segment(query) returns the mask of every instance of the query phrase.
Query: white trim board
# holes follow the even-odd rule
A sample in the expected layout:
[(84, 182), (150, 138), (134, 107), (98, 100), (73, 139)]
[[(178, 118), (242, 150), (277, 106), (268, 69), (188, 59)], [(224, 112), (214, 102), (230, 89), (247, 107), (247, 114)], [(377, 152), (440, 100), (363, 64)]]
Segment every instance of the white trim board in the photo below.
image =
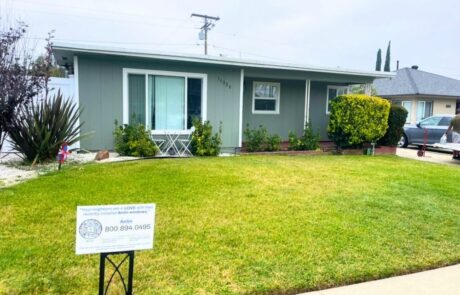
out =
[(244, 69), (241, 69), (240, 80), (240, 85), (239, 110), (239, 147), (242, 147), (243, 137), (243, 107), (244, 87)]
[[(164, 76), (185, 77), (185, 101), (187, 98), (187, 78), (198, 78), (202, 79), (203, 83), (202, 87), (201, 116), (203, 121), (207, 120), (207, 74), (201, 73), (178, 72), (170, 71), (151, 70), (145, 69), (123, 68), (123, 124), (129, 124), (129, 109), (128, 86), (128, 74), (142, 74), (146, 76), (146, 103), (148, 99), (148, 75)], [(187, 112), (187, 108), (185, 105), (185, 112)], [(146, 124), (148, 119), (146, 115)]]
[(306, 80), (305, 83), (305, 104), (304, 123), (304, 128), (306, 124), (310, 122), (310, 96), (311, 80)]
[[(81, 110), (80, 109), (79, 89), (79, 71), (78, 66), (79, 68), (78, 60), (78, 56), (74, 55), (73, 57), (74, 69), (74, 77), (73, 81), (74, 95), (74, 100), (76, 103), (77, 109)], [(76, 148), (80, 148), (80, 140), (73, 145)], [(79, 117), (76, 123), (78, 127), (80, 124), (80, 118)], [(80, 136), (80, 132), (79, 132), (77, 136)]]

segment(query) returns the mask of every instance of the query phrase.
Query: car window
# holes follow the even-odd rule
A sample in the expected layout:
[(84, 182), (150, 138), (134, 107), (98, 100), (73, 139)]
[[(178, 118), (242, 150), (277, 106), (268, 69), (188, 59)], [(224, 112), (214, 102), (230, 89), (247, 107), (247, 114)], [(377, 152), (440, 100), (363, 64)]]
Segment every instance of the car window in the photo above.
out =
[(451, 117), (442, 117), (442, 118), (439, 123), (438, 126), (449, 126), (452, 119)]
[(441, 117), (430, 117), (425, 119), (420, 122), (420, 126), (424, 127), (433, 126), (437, 126), (441, 119)]

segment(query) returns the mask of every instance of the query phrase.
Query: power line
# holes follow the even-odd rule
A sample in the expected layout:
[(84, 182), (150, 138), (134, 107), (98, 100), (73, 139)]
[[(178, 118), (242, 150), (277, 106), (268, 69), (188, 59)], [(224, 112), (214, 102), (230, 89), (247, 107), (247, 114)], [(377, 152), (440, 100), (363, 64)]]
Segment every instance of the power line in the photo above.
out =
[(60, 7), (68, 9), (77, 10), (83, 10), (91, 12), (101, 12), (106, 14), (110, 14), (114, 16), (118, 17), (121, 15), (138, 17), (147, 18), (161, 19), (173, 21), (183, 21), (183, 19), (179, 18), (168, 17), (148, 14), (144, 14), (130, 13), (110, 10), (100, 9), (96, 9), (93, 7), (89, 8), (78, 6), (70, 5), (59, 3), (52, 3), (45, 1), (45, 2), (38, 0), (22, 0), (22, 2), (27, 2), (37, 4), (37, 3), (45, 5), (52, 5), (52, 7)]
[(243, 54), (259, 57), (267, 59), (273, 60), (290, 63), (292, 63), (294, 62), (289, 60), (277, 58), (270, 56), (266, 56), (258, 54), (240, 50), (226, 47), (219, 46), (212, 44), (211, 45), (211, 46), (218, 49), (222, 49), (231, 51), (239, 53), (240, 55)]
[[(167, 46), (189, 46), (194, 45), (198, 46), (200, 44), (196, 43), (173, 43), (151, 42), (140, 42), (124, 41), (120, 41), (98, 40), (89, 40), (75, 39), (57, 38), (53, 38), (53, 40), (58, 41), (74, 42), (85, 43), (90, 43), (111, 44), (131, 44), (146, 45)], [(25, 37), (26, 39), (39, 40), (46, 40), (46, 38), (40, 37)]]
[(204, 24), (201, 28), (200, 36), (200, 40), (202, 35), (204, 32), (204, 54), (207, 55), (207, 47), (208, 31), (209, 31), (215, 26), (215, 22), (219, 20), (220, 20), (220, 18), (206, 15), (198, 14), (193, 13), (192, 15), (191, 13), (191, 17), (196, 17), (204, 19)]
[[(125, 20), (115, 19), (104, 17), (93, 15), (83, 15), (68, 13), (61, 13), (46, 11), (37, 10), (26, 8), (18, 8), (20, 9), (15, 9), (17, 10), (25, 12), (51, 15), (56, 16), (65, 16), (77, 18), (91, 18), (100, 21), (120, 22), (121, 21), (128, 22), (131, 24), (137, 24), (149, 26), (166, 27), (177, 28), (177, 26), (171, 25), (167, 25), (156, 22), (149, 22), (136, 20), (126, 19)], [(189, 27), (189, 29), (193, 29), (195, 27)]]

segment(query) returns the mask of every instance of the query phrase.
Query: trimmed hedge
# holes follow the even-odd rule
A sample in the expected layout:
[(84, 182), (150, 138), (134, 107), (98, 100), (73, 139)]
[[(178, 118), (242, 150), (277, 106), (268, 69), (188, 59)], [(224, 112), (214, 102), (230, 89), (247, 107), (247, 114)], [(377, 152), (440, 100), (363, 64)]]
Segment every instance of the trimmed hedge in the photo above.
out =
[(388, 120), (388, 127), (387, 131), (383, 137), (378, 141), (379, 145), (396, 146), (403, 134), (408, 112), (405, 108), (399, 105), (391, 105)]
[(338, 147), (355, 146), (359, 146), (366, 142), (375, 142), (379, 139), (384, 136), (388, 126), (388, 120), (390, 104), (387, 100), (377, 97), (359, 94), (349, 94), (336, 97), (331, 102), (331, 110), (328, 128), (328, 137), (333, 140)]

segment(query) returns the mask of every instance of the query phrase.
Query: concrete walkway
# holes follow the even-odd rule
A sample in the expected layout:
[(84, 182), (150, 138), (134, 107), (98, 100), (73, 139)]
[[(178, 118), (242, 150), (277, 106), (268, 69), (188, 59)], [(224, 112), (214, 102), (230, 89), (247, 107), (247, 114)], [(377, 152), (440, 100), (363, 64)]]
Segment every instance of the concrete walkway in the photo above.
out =
[(418, 157), (417, 154), (418, 148), (398, 148), (396, 154), (401, 157), (418, 160), (442, 164), (454, 165), (455, 166), (460, 167), (460, 160), (456, 160), (452, 159), (452, 153), (437, 151), (431, 149), (426, 151), (424, 157)]
[(460, 265), (451, 266), (412, 274), (373, 281), (352, 285), (306, 293), (302, 295), (391, 295), (451, 295), (456, 295), (460, 294)]

